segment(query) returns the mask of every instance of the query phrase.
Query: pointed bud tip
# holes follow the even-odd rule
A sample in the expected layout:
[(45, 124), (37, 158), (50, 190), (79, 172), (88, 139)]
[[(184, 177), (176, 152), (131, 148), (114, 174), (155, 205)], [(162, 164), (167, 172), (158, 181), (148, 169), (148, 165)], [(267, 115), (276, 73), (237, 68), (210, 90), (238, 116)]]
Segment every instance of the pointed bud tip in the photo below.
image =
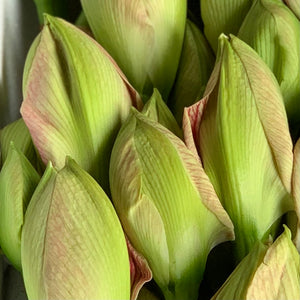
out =
[(43, 13), (44, 22), (44, 26), (48, 25), (49, 24), (50, 24), (54, 17), (49, 14), (45, 13)]
[(225, 35), (227, 34), (221, 33), (218, 39), (220, 41), (225, 41), (230, 40), (230, 34), (229, 36)]

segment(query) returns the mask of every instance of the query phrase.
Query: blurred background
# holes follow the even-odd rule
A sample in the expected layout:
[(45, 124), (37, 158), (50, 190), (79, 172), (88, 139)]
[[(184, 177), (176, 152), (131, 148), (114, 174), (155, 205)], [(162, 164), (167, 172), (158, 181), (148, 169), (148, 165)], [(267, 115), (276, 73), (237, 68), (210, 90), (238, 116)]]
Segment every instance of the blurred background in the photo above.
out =
[(39, 27), (40, 27), (36, 10), (33, 0), (0, 0), (0, 128), (19, 117), (19, 110), (22, 99), (22, 76), (25, 59), (29, 48), (33, 40), (39, 31)]
[[(25, 59), (30, 46), (33, 40), (38, 33), (40, 27), (36, 10), (33, 0), (0, 0), (0, 128), (20, 117), (19, 110), (22, 99), (22, 76)], [(0, 300), (23, 300), (27, 299), (22, 278), (19, 272), (9, 265), (5, 257), (1, 254), (0, 259)]]

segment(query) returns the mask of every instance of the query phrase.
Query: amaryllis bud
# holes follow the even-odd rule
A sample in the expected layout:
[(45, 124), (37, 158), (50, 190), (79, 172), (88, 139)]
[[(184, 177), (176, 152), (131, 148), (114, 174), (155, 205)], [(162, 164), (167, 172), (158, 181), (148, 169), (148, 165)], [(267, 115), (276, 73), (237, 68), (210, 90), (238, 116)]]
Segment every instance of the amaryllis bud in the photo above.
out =
[(180, 57), (184, 33), (186, 17), (187, 4), (187, 0), (154, 0), (150, 1), (130, 0), (125, 1), (121, 0), (81, 0), (82, 6), (97, 41), (110, 53), (127, 77), (129, 81), (138, 92), (142, 95), (144, 99), (148, 99), (151, 95), (154, 87), (158, 89), (163, 98), (166, 102), (174, 81)]
[(294, 300), (300, 298), (300, 284), (299, 280), (300, 274), (300, 259), (299, 254), (291, 240), (291, 233), (286, 226), (284, 232), (277, 238), (273, 244), (269, 245), (258, 242), (251, 251), (241, 262), (220, 289), (210, 300), (221, 300), (225, 299), (238, 300), (244, 300), (249, 299), (253, 300), (270, 299), (279, 299)]
[(34, 194), (26, 212), (24, 225), (22, 233), (22, 242), (21, 249), (23, 274), (27, 295), (30, 300), (47, 299), (101, 299), (105, 300), (110, 299), (130, 299), (130, 275), (129, 260), (125, 237), (120, 223), (111, 202), (96, 181), (72, 160), (67, 157), (66, 166), (58, 172), (49, 164)]
[(199, 161), (180, 139), (160, 124), (151, 120), (132, 108), (132, 113), (122, 127), (117, 138), (112, 152), (110, 168), (110, 183), (113, 202), (124, 229), (134, 247), (145, 257), (153, 273), (153, 277), (161, 289), (166, 299), (197, 299), (199, 286), (202, 278), (208, 254), (212, 247), (224, 241), (233, 239), (233, 230), (231, 221), (219, 201), (212, 186), (203, 170)]
[(44, 163), (51, 161), (58, 170), (64, 166), (66, 154), (72, 156), (80, 165), (97, 179), (106, 191), (108, 191), (108, 168), (110, 154), (115, 137), (122, 123), (126, 118), (132, 105), (137, 105), (140, 100), (137, 94), (128, 83), (115, 63), (102, 47), (91, 38), (74, 26), (60, 19), (45, 15), (45, 25), (41, 33), (36, 39), (31, 48), (25, 65), (23, 90), (24, 98), (21, 109), (22, 116), (31, 134), (33, 141), (39, 152)]
[(237, 36), (244, 41), (256, 51), (272, 71), (277, 79), (283, 96), (288, 118), (292, 131), (293, 135), (297, 135), (300, 129), (300, 84), (299, 80), (300, 76), (300, 22), (287, 6), (280, 0), (255, 0), (240, 29)]
[(20, 271), (22, 270), (21, 261), (21, 235), (24, 222), (24, 217), (27, 206), (36, 187), (40, 179), (40, 177), (23, 153), (16, 148), (13, 142), (11, 143), (8, 154), (0, 173), (0, 245), (2, 250), (12, 264)]
[(282, 96), (276, 79), (267, 66), (253, 49), (236, 37), (221, 35), (219, 39), (219, 49), (217, 61), (206, 90), (204, 98), (185, 112), (184, 130), (186, 142), (193, 151), (199, 153), (205, 171), (212, 183), (221, 202), (230, 216), (235, 226), (237, 259), (239, 260), (249, 252), (257, 240), (267, 237), (271, 230), (274, 235), (277, 230), (279, 224), (272, 226), (285, 212), (295, 209), (290, 194), (293, 159), (292, 144)]

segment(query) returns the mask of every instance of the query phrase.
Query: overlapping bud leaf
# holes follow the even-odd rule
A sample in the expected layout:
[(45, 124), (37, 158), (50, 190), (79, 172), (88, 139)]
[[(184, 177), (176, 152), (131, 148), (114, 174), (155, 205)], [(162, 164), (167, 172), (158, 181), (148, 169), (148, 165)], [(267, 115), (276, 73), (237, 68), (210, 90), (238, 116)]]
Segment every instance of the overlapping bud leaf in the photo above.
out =
[(21, 271), (21, 234), (24, 221), (24, 217), (27, 206), (36, 187), (39, 181), (40, 177), (23, 153), (16, 148), (12, 141), (11, 143), (8, 154), (0, 174), (0, 245), (2, 250), (10, 261), (17, 269)]
[(140, 99), (111, 58), (100, 45), (84, 33), (72, 25), (60, 19), (45, 15), (45, 25), (41, 33), (37, 38), (32, 46), (28, 56), (24, 72), (24, 100), (21, 108), (21, 112), (25, 122), (29, 129), (34, 143), (38, 150), (45, 165), (49, 160), (59, 169), (64, 166), (65, 155), (69, 155), (75, 159), (79, 165), (92, 174), (101, 184), (106, 191), (108, 190), (108, 168), (110, 152), (116, 135), (122, 122), (127, 116), (132, 105), (138, 105)]
[(21, 245), (23, 275), (28, 299), (130, 299), (130, 275), (129, 260), (125, 238), (121, 225), (110, 201), (99, 185), (82, 169), (72, 159), (67, 159), (66, 166), (58, 172), (49, 164), (34, 194), (26, 212)]
[(297, 17), (300, 21), (300, 2), (297, 0), (284, 0), (284, 1), (289, 7)]
[(289, 121), (293, 131), (297, 134), (300, 129), (300, 22), (284, 3), (280, 0), (255, 0), (238, 33), (238, 37), (244, 41), (254, 49), (271, 69), (277, 79), (281, 89)]
[(150, 97), (155, 86), (161, 94), (163, 99), (166, 101), (174, 81), (180, 57), (184, 33), (186, 16), (187, 4), (185, 0), (168, 0), (164, 1), (158, 0), (147, 1), (133, 0), (126, 1), (120, 0), (81, 0), (82, 6), (97, 41), (110, 53), (127, 77), (129, 81), (140, 94), (146, 99)]
[(161, 97), (159, 91), (155, 88), (151, 97), (144, 106), (142, 112), (143, 114), (152, 120), (159, 123), (168, 129), (176, 135), (181, 138), (182, 138), (182, 131), (178, 125), (173, 115), (166, 104)]
[(194, 23), (187, 19), (184, 42), (175, 82), (168, 103), (178, 123), (181, 124), (182, 120), (184, 107), (190, 106), (200, 99), (203, 95), (205, 88), (214, 65), (214, 55), (204, 36)]
[[(274, 76), (266, 65), (253, 49), (234, 36), (227, 37), (222, 34), (219, 39), (219, 50), (216, 64), (203, 99), (185, 111), (184, 130), (186, 142), (195, 153), (199, 153), (204, 169), (211, 181), (221, 202), (230, 216), (235, 226), (237, 256), (239, 260), (248, 253), (256, 242), (269, 234), (272, 226), (283, 214), (294, 208), (291, 196), (291, 180), (293, 160), (292, 147), (284, 105), (278, 84)], [(276, 233), (277, 226), (273, 226), (272, 233)]]
[(166, 299), (197, 299), (199, 285), (203, 275), (207, 256), (211, 248), (217, 244), (233, 238), (233, 231), (232, 224), (216, 195), (213, 188), (196, 157), (189, 151), (181, 140), (160, 124), (149, 119), (133, 109), (131, 114), (122, 127), (117, 138), (112, 152), (110, 170), (110, 183), (113, 202), (124, 229), (133, 245), (147, 260), (153, 273), (153, 277), (161, 289)]
[(244, 19), (252, 4), (252, 0), (200, 0), (201, 10), (201, 15), (204, 25), (204, 32), (210, 44), (216, 53), (217, 52), (218, 42), (218, 38), (221, 33), (228, 34), (237, 34), (240, 27)]
[(32, 141), (30, 134), (23, 120), (24, 119), (19, 119), (4, 127), (0, 132), (0, 146), (1, 160), (0, 167), (4, 163), (8, 155), (11, 143), (12, 142), (14, 143), (15, 147), (25, 155), (31, 163), (35, 166), (37, 162), (37, 157)]
[(211, 300), (231, 299), (232, 300), (243, 300), (279, 299), (294, 300), (300, 298), (300, 259), (299, 254), (291, 240), (291, 233), (286, 226), (285, 231), (279, 236), (273, 244), (269, 245), (258, 242), (248, 255), (244, 258), (217, 293), (213, 296)]

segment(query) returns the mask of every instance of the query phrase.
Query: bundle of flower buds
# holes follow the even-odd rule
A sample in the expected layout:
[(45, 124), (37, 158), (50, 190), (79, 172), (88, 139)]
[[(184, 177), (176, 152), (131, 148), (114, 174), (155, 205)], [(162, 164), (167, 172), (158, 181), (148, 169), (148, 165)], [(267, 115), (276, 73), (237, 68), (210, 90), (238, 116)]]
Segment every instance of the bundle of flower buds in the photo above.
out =
[(145, 299), (186, 300), (209, 299), (237, 300), (248, 299), (300, 299), (300, 111), (300, 1), (296, 0), (202, 0), (188, 2), (184, 0), (81, 0), (81, 13), (76, 21), (67, 20), (68, 5), (62, 0), (35, 0), (42, 26), (28, 53), (23, 75), (23, 101), (20, 109), (21, 117), (0, 130), (0, 245), (3, 254), (22, 275), (28, 299), (125, 300)]

